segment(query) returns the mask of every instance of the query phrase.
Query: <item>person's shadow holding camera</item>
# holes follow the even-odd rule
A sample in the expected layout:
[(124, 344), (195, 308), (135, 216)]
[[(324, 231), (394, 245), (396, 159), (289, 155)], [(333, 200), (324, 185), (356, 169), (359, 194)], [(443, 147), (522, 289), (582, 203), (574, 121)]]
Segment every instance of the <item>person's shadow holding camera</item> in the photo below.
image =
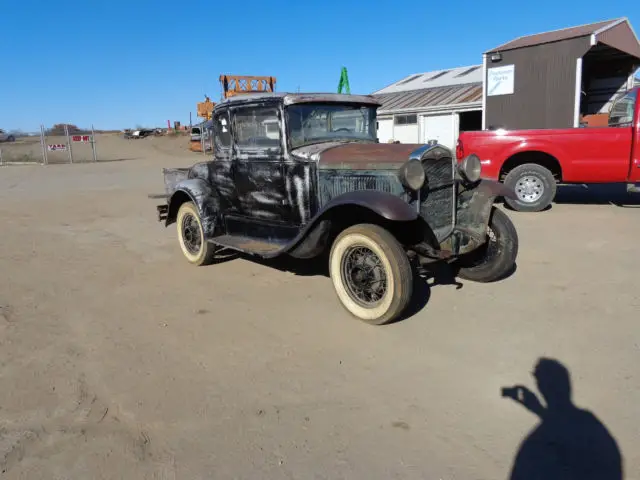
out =
[(510, 480), (579, 480), (597, 479), (602, 480), (619, 480), (623, 479), (621, 454), (615, 441), (606, 428), (591, 412), (576, 407), (571, 401), (571, 385), (569, 371), (559, 362), (552, 359), (542, 358), (538, 362), (533, 373), (546, 406), (527, 387), (519, 385), (502, 389), (502, 396), (512, 399), (540, 417), (541, 421), (522, 443), (515, 459), (510, 476)]

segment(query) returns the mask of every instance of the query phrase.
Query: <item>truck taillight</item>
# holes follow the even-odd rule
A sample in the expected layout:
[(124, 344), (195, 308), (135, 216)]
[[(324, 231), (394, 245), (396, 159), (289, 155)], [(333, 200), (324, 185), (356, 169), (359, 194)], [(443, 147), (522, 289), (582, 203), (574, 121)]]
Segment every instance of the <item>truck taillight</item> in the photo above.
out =
[(459, 160), (463, 159), (464, 155), (464, 151), (463, 144), (460, 138), (459, 138), (456, 145), (456, 158)]

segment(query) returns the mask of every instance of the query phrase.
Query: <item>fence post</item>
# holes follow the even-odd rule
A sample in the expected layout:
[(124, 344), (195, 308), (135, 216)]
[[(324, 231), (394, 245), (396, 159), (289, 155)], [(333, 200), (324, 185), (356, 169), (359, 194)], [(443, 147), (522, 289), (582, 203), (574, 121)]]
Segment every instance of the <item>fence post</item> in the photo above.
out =
[(95, 136), (95, 132), (93, 124), (91, 126), (91, 133), (92, 133), (91, 137), (91, 141), (93, 157), (94, 162), (97, 162), (97, 155), (96, 148), (95, 144), (96, 144)]
[(64, 131), (66, 136), (67, 146), (69, 158), (70, 163), (73, 164), (73, 157), (72, 152), (71, 143), (69, 135), (68, 125), (66, 123), (64, 126)]
[(202, 125), (200, 129), (201, 131), (201, 148), (204, 156), (205, 155), (206, 157), (205, 146), (205, 132), (204, 125)]
[(3, 164), (2, 149), (1, 145), (0, 147), (0, 166), (4, 165)]
[(41, 145), (43, 157), (43, 164), (46, 165), (48, 164), (47, 148), (46, 141), (46, 135), (44, 126), (41, 123), (40, 127)]

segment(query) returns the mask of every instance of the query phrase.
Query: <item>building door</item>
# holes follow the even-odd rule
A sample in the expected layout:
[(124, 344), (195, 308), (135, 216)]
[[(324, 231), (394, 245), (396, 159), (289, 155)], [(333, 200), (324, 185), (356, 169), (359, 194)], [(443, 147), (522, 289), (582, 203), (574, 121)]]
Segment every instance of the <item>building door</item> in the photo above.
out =
[(378, 118), (377, 123), (377, 137), (380, 143), (387, 143), (388, 141), (393, 139), (393, 118), (383, 119)]
[(435, 140), (440, 144), (454, 150), (458, 134), (458, 115), (455, 113), (447, 113), (449, 114), (430, 115), (421, 117), (422, 121), (421, 128), (422, 143), (426, 143), (431, 140)]

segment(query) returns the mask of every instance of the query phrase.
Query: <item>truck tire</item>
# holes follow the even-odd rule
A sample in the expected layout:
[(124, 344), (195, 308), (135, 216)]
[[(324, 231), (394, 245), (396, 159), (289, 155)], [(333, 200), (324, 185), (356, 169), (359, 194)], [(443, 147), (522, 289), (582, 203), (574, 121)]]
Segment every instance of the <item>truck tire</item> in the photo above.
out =
[(557, 189), (557, 183), (551, 171), (541, 165), (532, 163), (528, 163), (519, 166), (510, 171), (504, 180), (504, 184), (509, 187), (514, 189), (516, 195), (516, 199), (505, 198), (505, 202), (508, 207), (516, 211), (525, 212), (538, 212), (547, 208), (552, 202), (555, 197)]
[(457, 265), (459, 269), (457, 273), (460, 278), (483, 283), (493, 282), (502, 279), (514, 269), (518, 251), (518, 237), (517, 232), (510, 218), (500, 209), (492, 206), (492, 212), (488, 227), (488, 236), (487, 243), (475, 251), (460, 259)]
[(192, 202), (185, 202), (179, 208), (176, 221), (179, 244), (183, 254), (190, 263), (197, 266), (202, 266), (212, 264), (218, 251), (215, 245), (205, 240), (204, 231), (198, 210)]
[(343, 306), (354, 316), (363, 321), (372, 325), (381, 325), (397, 320), (409, 304), (413, 290), (413, 273), (407, 254), (393, 235), (382, 227), (372, 224), (358, 224), (343, 230), (333, 242), (329, 257), (329, 272), (336, 292)]

